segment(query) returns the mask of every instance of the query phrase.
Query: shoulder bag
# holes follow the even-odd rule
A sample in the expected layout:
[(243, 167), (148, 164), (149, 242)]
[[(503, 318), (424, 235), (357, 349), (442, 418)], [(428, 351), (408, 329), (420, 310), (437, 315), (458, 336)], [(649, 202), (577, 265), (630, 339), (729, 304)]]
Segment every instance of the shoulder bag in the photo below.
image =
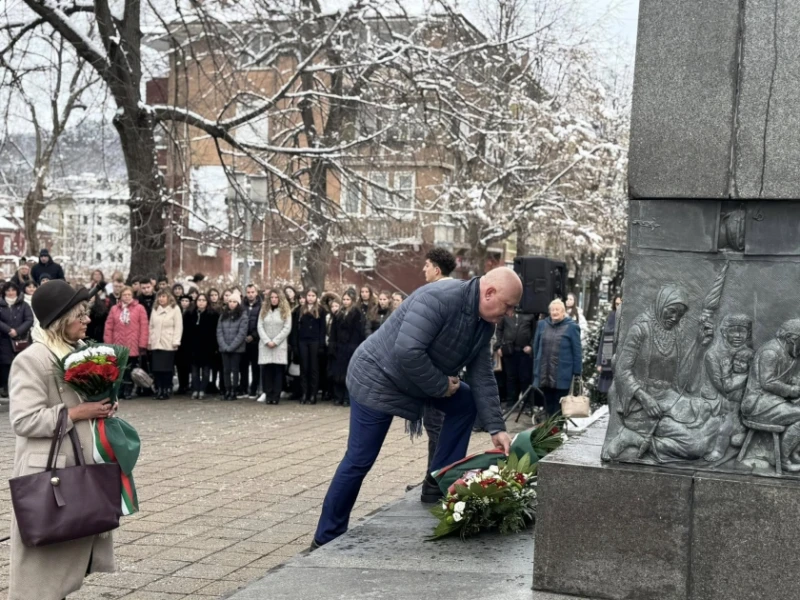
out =
[[(561, 412), (564, 417), (569, 418), (586, 418), (591, 416), (591, 410), (589, 397), (584, 394), (583, 385), (579, 378), (573, 378), (570, 388), (569, 394), (561, 399)], [(578, 379), (578, 385), (577, 396), (575, 393), (575, 380)]]
[(13, 351), (17, 353), (21, 352), (26, 349), (30, 346), (32, 342), (31, 342), (30, 338), (24, 338), (20, 339), (11, 339)]
[(68, 433), (76, 460), (76, 466), (56, 468), (58, 455), (66, 433), (68, 412), (65, 405), (60, 412), (50, 450), (45, 472), (11, 478), (9, 482), (13, 509), (23, 543), (30, 548), (59, 543), (99, 534), (118, 528), (122, 511), (120, 497), (120, 466), (115, 463), (86, 465), (75, 428)]

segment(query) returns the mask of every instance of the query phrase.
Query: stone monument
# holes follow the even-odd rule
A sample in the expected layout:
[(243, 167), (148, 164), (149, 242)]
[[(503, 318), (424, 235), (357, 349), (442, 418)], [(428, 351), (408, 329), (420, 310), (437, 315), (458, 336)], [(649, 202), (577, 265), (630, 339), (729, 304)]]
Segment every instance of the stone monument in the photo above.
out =
[[(536, 525), (534, 588), (601, 598), (679, 600), (800, 598), (800, 579), (788, 576), (800, 556), (800, 258), (800, 54), (800, 3), (795, 0), (641, 0), (633, 99), (629, 172), (630, 214), (624, 298), (618, 325), (614, 383), (609, 393), (610, 415), (604, 439), (597, 432), (541, 464), (540, 519)], [(556, 544), (578, 511), (583, 532), (577, 543)]]

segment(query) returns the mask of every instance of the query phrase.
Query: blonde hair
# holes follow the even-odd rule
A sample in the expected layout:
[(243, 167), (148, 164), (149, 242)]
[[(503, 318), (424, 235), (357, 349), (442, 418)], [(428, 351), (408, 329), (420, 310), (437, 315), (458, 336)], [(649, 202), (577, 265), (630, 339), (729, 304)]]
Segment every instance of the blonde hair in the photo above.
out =
[(291, 308), (285, 295), (281, 290), (274, 288), (268, 291), (262, 303), (260, 314), (260, 318), (263, 319), (268, 313), (272, 309), (271, 304), (271, 296), (273, 293), (278, 295), (279, 303), (278, 307), (281, 317), (284, 321), (291, 316)]
[(566, 306), (564, 302), (560, 299), (557, 298), (550, 303), (548, 307), (548, 311), (554, 307), (555, 306), (561, 306), (561, 307), (566, 313)]
[(165, 289), (161, 289), (156, 295), (156, 300), (162, 296), (166, 296), (168, 299), (168, 307), (173, 307), (177, 306), (176, 300), (173, 294), (169, 291)]
[(81, 302), (68, 311), (65, 315), (61, 316), (46, 328), (42, 328), (37, 320), (32, 336), (34, 341), (42, 343), (56, 355), (59, 359), (75, 350), (76, 342), (69, 340), (66, 333), (67, 327), (73, 322), (78, 319), (79, 315), (86, 312), (87, 306), (87, 302)]

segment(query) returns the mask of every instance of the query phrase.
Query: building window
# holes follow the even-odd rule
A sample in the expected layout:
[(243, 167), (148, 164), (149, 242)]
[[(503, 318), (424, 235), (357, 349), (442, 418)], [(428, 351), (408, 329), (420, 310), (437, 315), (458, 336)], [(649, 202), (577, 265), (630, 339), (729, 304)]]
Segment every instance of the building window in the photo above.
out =
[(102, 236), (101, 234), (97, 234), (96, 236), (96, 240), (97, 242), (101, 242), (102, 240)]
[(368, 179), (370, 184), (369, 191), (369, 201), (367, 211), (368, 215), (373, 209), (381, 209), (391, 204), (388, 198), (389, 181), (388, 172), (374, 171), (368, 174)]
[(292, 275), (292, 278), (296, 280), (300, 278), (305, 265), (305, 253), (303, 248), (296, 248), (292, 250), (290, 257), (290, 271)]
[(393, 200), (393, 205), (403, 210), (395, 211), (397, 218), (408, 219), (412, 219), (415, 206), (415, 172), (395, 172), (393, 178), (393, 189), (394, 193)]
[(11, 238), (8, 236), (4, 236), (3, 239), (3, 250), (4, 254), (10, 254), (11, 252)]
[(343, 180), (341, 187), (341, 205), (345, 213), (349, 215), (356, 215), (360, 214), (360, 206), (361, 202), (359, 185), (355, 182), (351, 182), (346, 184)]
[(101, 255), (102, 254), (98, 252), (96, 253), (95, 254), (95, 259), (98, 263), (99, 262), (102, 260)]
[(83, 223), (84, 225), (88, 225), (88, 216), (84, 215), (83, 218)]

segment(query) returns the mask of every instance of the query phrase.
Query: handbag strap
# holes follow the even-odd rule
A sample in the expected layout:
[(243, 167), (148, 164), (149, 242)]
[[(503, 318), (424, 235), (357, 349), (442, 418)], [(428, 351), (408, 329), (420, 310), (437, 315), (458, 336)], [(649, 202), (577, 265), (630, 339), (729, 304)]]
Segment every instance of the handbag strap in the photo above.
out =
[[(68, 409), (64, 403), (60, 388), (56, 380), (56, 388), (63, 407), (59, 414), (56, 429), (56, 434), (52, 442), (47, 464), (49, 472), (55, 470), (58, 456), (66, 431), (68, 419)], [(85, 460), (77, 433), (74, 428), (69, 431), (69, 436), (77, 465), (85, 466)]]

